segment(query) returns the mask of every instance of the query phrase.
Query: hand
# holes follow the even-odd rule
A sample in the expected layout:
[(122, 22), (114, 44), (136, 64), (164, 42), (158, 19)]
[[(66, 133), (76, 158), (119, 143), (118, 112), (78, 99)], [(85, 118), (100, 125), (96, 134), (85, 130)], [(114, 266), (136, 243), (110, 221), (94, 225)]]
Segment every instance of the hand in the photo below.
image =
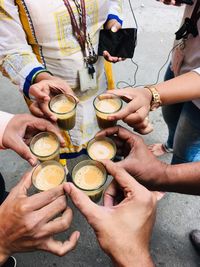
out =
[[(110, 30), (113, 32), (117, 32), (120, 28), (121, 30), (121, 25), (117, 20), (113, 19), (112, 19), (108, 21), (107, 22), (105, 25), (105, 29)], [(103, 54), (104, 58), (108, 61), (112, 63), (115, 63), (125, 60), (124, 58), (111, 56), (108, 51), (104, 51)]]
[(167, 5), (172, 5), (179, 6), (182, 4), (177, 3), (176, 0), (155, 0), (161, 2)]
[(2, 143), (5, 148), (8, 148), (13, 150), (26, 160), (33, 166), (37, 164), (37, 158), (31, 153), (29, 148), (27, 145), (35, 134), (41, 131), (48, 131), (52, 132), (56, 134), (62, 146), (64, 146), (65, 142), (58, 128), (48, 121), (43, 119), (37, 118), (32, 115), (28, 114), (17, 114), (10, 120), (4, 132)]
[(159, 186), (159, 181), (165, 180), (167, 167), (168, 165), (158, 160), (152, 153), (145, 144), (142, 138), (137, 135), (132, 133), (126, 129), (117, 125), (116, 127), (109, 128), (102, 131), (97, 134), (98, 137), (108, 136), (113, 138), (117, 146), (118, 152), (119, 155), (125, 157), (124, 159), (114, 164), (124, 169), (141, 183), (147, 187), (152, 190), (163, 190)]
[(124, 101), (128, 103), (125, 107), (118, 112), (113, 115), (108, 117), (108, 119), (113, 120), (122, 120), (130, 126), (134, 128), (134, 130), (140, 133), (141, 134), (147, 134), (153, 131), (153, 127), (149, 121), (148, 119), (148, 115), (150, 110), (150, 105), (152, 97), (151, 93), (146, 89), (144, 88), (124, 88), (126, 89), (122, 89), (112, 90), (112, 93), (121, 97)]
[[(67, 206), (66, 197), (63, 190), (63, 185), (48, 191), (36, 194), (29, 197), (27, 195), (27, 191), (31, 185), (31, 173), (27, 173), (16, 186), (11, 191), (9, 195), (0, 207), (0, 265), (12, 254), (18, 252), (24, 252), (38, 250), (44, 250), (60, 256), (65, 254), (75, 248), (79, 236), (79, 232), (74, 232), (67, 241), (63, 242), (54, 240), (53, 235), (64, 231), (68, 229), (72, 220), (72, 210)], [(62, 216), (55, 219), (52, 219), (61, 212), (63, 212)]]
[(69, 85), (63, 80), (57, 77), (51, 75), (47, 73), (42, 73), (37, 76), (37, 77), (34, 84), (30, 87), (29, 91), (29, 95), (33, 96), (35, 100), (29, 107), (31, 112), (35, 115), (39, 117), (44, 117), (49, 118), (54, 121), (58, 120), (57, 119), (53, 113), (49, 110), (49, 102), (52, 96), (54, 96), (61, 93), (65, 94), (69, 94), (74, 96), (77, 102), (78, 102), (78, 98), (75, 97), (73, 92)]
[[(107, 170), (114, 178), (123, 192), (124, 198), (119, 204), (115, 206), (105, 203), (105, 207), (99, 206), (92, 202), (84, 193), (79, 190), (71, 183), (67, 183), (64, 185), (64, 189), (71, 198), (76, 207), (80, 210), (94, 230), (101, 247), (114, 261), (119, 266), (136, 266), (134, 267), (145, 266), (149, 267), (153, 265), (149, 251), (149, 243), (155, 218), (156, 206), (156, 198), (153, 193), (149, 191), (137, 182), (127, 172), (110, 161), (105, 161), (104, 163)], [(107, 192), (112, 199), (116, 198), (116, 192), (109, 192), (109, 188)]]

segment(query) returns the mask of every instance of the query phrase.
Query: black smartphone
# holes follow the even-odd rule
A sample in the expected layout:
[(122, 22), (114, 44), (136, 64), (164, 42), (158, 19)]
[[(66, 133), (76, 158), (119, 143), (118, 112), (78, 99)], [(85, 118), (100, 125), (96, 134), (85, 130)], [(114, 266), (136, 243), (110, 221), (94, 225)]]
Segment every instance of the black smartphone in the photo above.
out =
[(137, 39), (137, 29), (133, 28), (124, 28), (117, 31), (118, 32), (113, 32), (110, 30), (101, 29), (99, 39), (98, 55), (101, 56), (103, 55), (103, 51), (105, 51), (105, 50), (109, 52), (111, 56), (118, 57), (127, 58), (131, 58), (133, 57)]

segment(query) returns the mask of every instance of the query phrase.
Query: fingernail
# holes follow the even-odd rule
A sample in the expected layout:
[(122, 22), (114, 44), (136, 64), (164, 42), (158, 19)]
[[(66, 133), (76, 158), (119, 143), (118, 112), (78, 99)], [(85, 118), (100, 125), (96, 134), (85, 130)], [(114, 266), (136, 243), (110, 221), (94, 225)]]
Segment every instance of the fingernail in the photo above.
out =
[(77, 232), (76, 236), (77, 242), (80, 236), (80, 232)]
[(112, 26), (111, 31), (113, 32), (117, 32), (117, 30), (116, 26)]
[(28, 160), (31, 165), (34, 166), (38, 163), (37, 162), (35, 159), (30, 159)]

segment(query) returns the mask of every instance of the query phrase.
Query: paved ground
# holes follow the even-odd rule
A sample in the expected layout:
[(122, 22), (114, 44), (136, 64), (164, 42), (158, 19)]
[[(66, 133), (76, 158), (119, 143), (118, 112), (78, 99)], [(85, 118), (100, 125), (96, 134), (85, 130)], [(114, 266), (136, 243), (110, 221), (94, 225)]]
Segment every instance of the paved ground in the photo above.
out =
[[(177, 267), (191, 267), (200, 266), (200, 260), (194, 251), (188, 240), (188, 233), (191, 229), (199, 227), (200, 213), (199, 209), (200, 203), (199, 197), (188, 196), (176, 194), (166, 194), (159, 204), (156, 223), (152, 239), (151, 251), (156, 264), (156, 266)], [(142, 0), (132, 0), (133, 6), (138, 22), (139, 28), (138, 45), (135, 52), (134, 60), (139, 65), (139, 69), (137, 79), (137, 84), (150, 84), (155, 82), (158, 71), (165, 61), (172, 46), (173, 40), (173, 33), (179, 25), (182, 11), (180, 8), (167, 7), (152, 0), (140, 1)], [(84, 219), (77, 210), (74, 210), (74, 218), (72, 227), (70, 231), (61, 235), (62, 238), (69, 235), (72, 230), (77, 229), (81, 230), (81, 238), (78, 246), (76, 250), (63, 258), (60, 258), (44, 253), (21, 254), (16, 256), (20, 267), (54, 267), (58, 266), (83, 267), (103, 267), (112, 266), (111, 262), (101, 251), (95, 239), (93, 232)], [(15, 185), (25, 171), (29, 168), (28, 164), (21, 159), (11, 151), (5, 151), (0, 153), (0, 169), (6, 178), (8, 189)], [(24, 113), (27, 109), (23, 100), (15, 88), (5, 79), (0, 79), (1, 90), (0, 105), (1, 110), (9, 111), (15, 113)], [(165, 141), (167, 132), (159, 110), (152, 115), (152, 120), (156, 130), (151, 134), (145, 137), (146, 141), (150, 143), (157, 141)], [(132, 84), (135, 67), (129, 60), (125, 62), (115, 65), (117, 75), (117, 80), (125, 80)], [(125, 25), (132, 26), (133, 22), (128, 2), (126, 0), (125, 13)], [(170, 157), (166, 157), (161, 160), (170, 161)], [(163, 71), (160, 78), (162, 80)]]

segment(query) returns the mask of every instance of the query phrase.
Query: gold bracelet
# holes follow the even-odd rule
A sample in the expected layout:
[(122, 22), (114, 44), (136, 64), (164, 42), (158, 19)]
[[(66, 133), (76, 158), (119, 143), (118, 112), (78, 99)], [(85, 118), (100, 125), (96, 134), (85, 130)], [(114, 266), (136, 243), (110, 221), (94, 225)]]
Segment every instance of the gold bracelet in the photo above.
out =
[(162, 101), (161, 100), (160, 95), (157, 90), (156, 87), (150, 86), (145, 86), (144, 88), (148, 89), (152, 95), (152, 99), (150, 105), (150, 109), (151, 111), (155, 110), (162, 105)]

